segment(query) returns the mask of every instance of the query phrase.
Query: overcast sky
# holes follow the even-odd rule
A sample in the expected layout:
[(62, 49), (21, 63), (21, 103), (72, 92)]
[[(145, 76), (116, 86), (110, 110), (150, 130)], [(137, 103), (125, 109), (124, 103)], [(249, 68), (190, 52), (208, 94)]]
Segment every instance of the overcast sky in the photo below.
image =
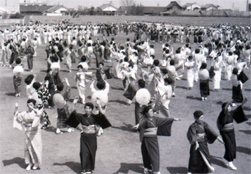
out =
[[(177, 2), (181, 5), (183, 5), (187, 3), (194, 3), (194, 2), (200, 5), (203, 5), (211, 3), (212, 4), (219, 5), (221, 9), (222, 8), (227, 9), (236, 9), (244, 11), (246, 10), (246, 4), (247, 0), (177, 0)], [(85, 7), (89, 7), (93, 6), (95, 7), (108, 3), (112, 1), (115, 7), (119, 7), (121, 4), (121, 0), (44, 0), (46, 1), (50, 4), (61, 4), (67, 7), (72, 8), (77, 8), (79, 4), (80, 5)], [(158, 6), (156, 5), (162, 6), (166, 6), (172, 1), (170, 0), (135, 0), (138, 4), (140, 3), (145, 6)], [(0, 0), (0, 6), (3, 7), (5, 6), (5, 1), (7, 2), (7, 5), (8, 9), (17, 8), (18, 10), (18, 3), (21, 1), (19, 0)], [(248, 1), (251, 2), (251, 0)]]

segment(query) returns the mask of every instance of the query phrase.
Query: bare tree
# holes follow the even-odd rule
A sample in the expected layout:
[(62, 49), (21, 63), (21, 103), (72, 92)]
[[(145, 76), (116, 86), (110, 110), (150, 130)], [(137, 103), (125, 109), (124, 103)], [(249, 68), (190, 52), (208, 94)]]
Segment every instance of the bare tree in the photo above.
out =
[(121, 6), (124, 6), (126, 10), (125, 13), (125, 14), (129, 15), (133, 13), (132, 12), (133, 6), (135, 6), (136, 2), (135, 0), (121, 0)]
[(121, 6), (132, 6), (136, 4), (136, 1), (134, 0), (121, 0)]

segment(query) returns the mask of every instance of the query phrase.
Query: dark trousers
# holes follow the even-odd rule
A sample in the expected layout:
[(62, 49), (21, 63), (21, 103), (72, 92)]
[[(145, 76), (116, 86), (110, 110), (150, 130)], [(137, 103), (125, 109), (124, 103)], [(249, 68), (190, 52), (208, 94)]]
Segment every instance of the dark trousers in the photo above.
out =
[(33, 57), (28, 55), (27, 54), (27, 59), (28, 69), (31, 70), (33, 69)]

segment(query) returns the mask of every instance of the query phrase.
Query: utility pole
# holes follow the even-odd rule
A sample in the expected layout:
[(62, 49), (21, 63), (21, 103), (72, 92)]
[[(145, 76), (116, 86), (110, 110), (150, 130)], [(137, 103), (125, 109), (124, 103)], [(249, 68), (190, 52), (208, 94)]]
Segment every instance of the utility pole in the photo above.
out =
[(246, 7), (246, 12), (249, 12), (249, 0), (247, 0)]
[(7, 13), (7, 0), (5, 0), (5, 9)]

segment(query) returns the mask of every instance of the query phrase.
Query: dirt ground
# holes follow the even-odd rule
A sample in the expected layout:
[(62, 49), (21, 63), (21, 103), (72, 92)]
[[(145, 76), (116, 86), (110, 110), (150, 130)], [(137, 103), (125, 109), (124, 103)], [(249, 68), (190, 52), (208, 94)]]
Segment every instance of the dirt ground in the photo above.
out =
[[(11, 69), (4, 67), (0, 67), (0, 103), (1, 122), (0, 127), (0, 156), (1, 160), (0, 169), (0, 173), (7, 174), (21, 174), (25, 173), (42, 174), (51, 174), (55, 173), (66, 174), (71, 174), (80, 173), (80, 160), (79, 156), (80, 134), (77, 130), (71, 133), (65, 133), (61, 135), (55, 134), (56, 120), (56, 109), (46, 109), (52, 123), (50, 128), (42, 131), (43, 157), (43, 163), (40, 171), (26, 171), (24, 160), (24, 132), (12, 128), (14, 106), (16, 101), (20, 103), (19, 111), (26, 110), (26, 101), (25, 86), (22, 82), (22, 90), (20, 99), (15, 97)], [(218, 92), (212, 92), (207, 101), (204, 102), (200, 101), (199, 84), (195, 83), (193, 90), (186, 90), (186, 73), (183, 78), (177, 82), (176, 97), (171, 99), (170, 108), (171, 117), (178, 117), (182, 121), (173, 123), (172, 134), (170, 137), (159, 137), (160, 155), (160, 172), (163, 174), (173, 174), (186, 173), (188, 164), (189, 152), (190, 145), (186, 137), (186, 133), (189, 126), (193, 121), (193, 112), (199, 109), (203, 111), (205, 116), (204, 118), (214, 130), (218, 132), (216, 125), (216, 119), (221, 110), (221, 104), (226, 101), (231, 101), (231, 83), (223, 80), (221, 82), (222, 89)], [(140, 146), (139, 134), (130, 130), (134, 123), (134, 101), (130, 106), (126, 104), (126, 100), (123, 96), (122, 82), (116, 78), (108, 80), (111, 87), (109, 95), (109, 101), (106, 115), (112, 124), (112, 127), (106, 129), (101, 137), (98, 137), (98, 148), (96, 158), (96, 163), (95, 174), (133, 174), (142, 173), (143, 169), (143, 165)], [(237, 144), (237, 158), (234, 163), (238, 169), (237, 171), (232, 171), (225, 166), (223, 157), (224, 153), (224, 146), (217, 141), (213, 144), (209, 145), (209, 149), (212, 157), (212, 163), (216, 170), (214, 173), (221, 174), (225, 173), (230, 174), (236, 173), (247, 174), (251, 173), (251, 128), (251, 122), (250, 120), (240, 124), (234, 124)], [(45, 76), (46, 64), (45, 45), (42, 45), (37, 48), (38, 54), (34, 59), (34, 70), (32, 73), (37, 75), (36, 80), (42, 82)], [(66, 70), (66, 65), (62, 63), (60, 74), (61, 78), (67, 77), (72, 87), (69, 105), (72, 106), (72, 100), (78, 95), (74, 80), (74, 76), (77, 70), (75, 63), (73, 67), (74, 69), (70, 74)], [(247, 97), (248, 101), (245, 105), (244, 110), (249, 119), (251, 116), (251, 79), (243, 85), (243, 95)], [(128, 36), (121, 34), (114, 39), (124, 44)], [(161, 54), (161, 43), (154, 43), (157, 56)], [(77, 112), (83, 112), (83, 105), (77, 103)], [(90, 90), (86, 90), (87, 101), (90, 101)], [(244, 72), (251, 78), (250, 68)], [(25, 71), (23, 79), (32, 72)], [(91, 67), (95, 67), (94, 58)], [(26, 69), (28, 64), (23, 60)], [(174, 44), (175, 48), (182, 44)], [(112, 66), (108, 62), (107, 66)]]

